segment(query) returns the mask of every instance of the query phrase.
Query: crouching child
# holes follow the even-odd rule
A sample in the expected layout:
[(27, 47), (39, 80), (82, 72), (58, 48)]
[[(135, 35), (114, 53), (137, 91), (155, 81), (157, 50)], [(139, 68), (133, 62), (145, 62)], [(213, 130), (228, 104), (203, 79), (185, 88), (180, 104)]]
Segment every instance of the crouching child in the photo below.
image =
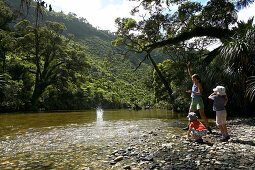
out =
[(198, 118), (194, 112), (190, 112), (187, 117), (189, 120), (189, 129), (187, 133), (187, 138), (190, 139), (191, 135), (195, 140), (195, 142), (199, 143), (203, 143), (203, 141), (202, 137), (206, 135), (207, 133), (207, 131), (205, 127), (201, 122), (197, 120)]

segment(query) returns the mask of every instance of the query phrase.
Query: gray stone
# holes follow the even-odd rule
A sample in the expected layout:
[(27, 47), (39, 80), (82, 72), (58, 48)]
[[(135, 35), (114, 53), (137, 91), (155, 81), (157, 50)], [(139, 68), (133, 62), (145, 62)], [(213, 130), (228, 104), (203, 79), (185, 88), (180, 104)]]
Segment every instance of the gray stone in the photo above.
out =
[(123, 156), (119, 156), (113, 160), (116, 162), (120, 162), (119, 161), (123, 160), (124, 157)]
[(127, 165), (122, 168), (124, 169), (131, 169), (131, 166), (129, 165)]

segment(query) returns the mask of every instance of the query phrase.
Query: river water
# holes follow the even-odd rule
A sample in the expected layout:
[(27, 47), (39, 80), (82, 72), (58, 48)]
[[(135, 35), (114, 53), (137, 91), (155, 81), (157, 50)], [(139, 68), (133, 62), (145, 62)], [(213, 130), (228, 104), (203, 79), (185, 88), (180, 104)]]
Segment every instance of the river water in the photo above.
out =
[(101, 169), (107, 169), (111, 167), (111, 159), (112, 152), (132, 146), (138, 147), (140, 143), (145, 143), (140, 137), (146, 134), (151, 134), (156, 131), (158, 136), (155, 140), (160, 140), (159, 132), (163, 135), (170, 133), (178, 133), (186, 122), (186, 114), (179, 114), (164, 110), (144, 110), (140, 111), (122, 110), (104, 110), (100, 109), (95, 110), (72, 112), (36, 113), (0, 114), (0, 169), (84, 169), (88, 168)]

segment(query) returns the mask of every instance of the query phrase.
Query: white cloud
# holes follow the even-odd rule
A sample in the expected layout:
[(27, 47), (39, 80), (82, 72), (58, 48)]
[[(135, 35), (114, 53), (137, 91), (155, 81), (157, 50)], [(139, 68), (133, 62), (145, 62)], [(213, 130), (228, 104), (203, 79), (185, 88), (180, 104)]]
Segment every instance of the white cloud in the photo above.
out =
[[(99, 27), (100, 29), (113, 31), (113, 32), (117, 30), (115, 26), (115, 22), (114, 22), (117, 17), (131, 17), (130, 12), (133, 8), (137, 2), (133, 2), (126, 0), (119, 0), (119, 2), (114, 4), (114, 0), (73, 0), (72, 1), (68, 0), (46, 0), (47, 3), (52, 5), (54, 11), (62, 11), (67, 14), (67, 13), (71, 12), (77, 14), (78, 17), (83, 17), (87, 19), (87, 21), (95, 27)], [(107, 3), (105, 2), (107, 1), (109, 3), (106, 5), (102, 5)]]
[[(134, 1), (124, 0), (68, 0), (46, 0), (47, 3), (52, 5), (54, 11), (60, 11), (62, 10), (66, 14), (70, 12), (77, 14), (78, 17), (83, 17), (87, 19), (87, 21), (95, 27), (99, 27), (101, 29), (105, 30), (109, 30), (113, 32), (117, 30), (115, 26), (115, 22), (114, 22), (117, 17), (131, 17), (130, 12), (133, 8), (134, 7), (138, 5), (138, 3)], [(238, 13), (238, 20), (240, 20), (247, 21), (250, 17), (255, 16), (255, 3), (254, 3), (249, 6), (249, 7), (242, 10)], [(142, 14), (145, 11), (141, 11)], [(138, 17), (139, 16), (134, 17), (137, 19)], [(176, 5), (175, 8), (177, 7)]]
[[(238, 20), (245, 21), (245, 22), (252, 17), (254, 17), (255, 15), (255, 3), (254, 1), (251, 5), (250, 3), (250, 6), (241, 10), (238, 14)], [(255, 24), (255, 20), (254, 19), (253, 24)]]

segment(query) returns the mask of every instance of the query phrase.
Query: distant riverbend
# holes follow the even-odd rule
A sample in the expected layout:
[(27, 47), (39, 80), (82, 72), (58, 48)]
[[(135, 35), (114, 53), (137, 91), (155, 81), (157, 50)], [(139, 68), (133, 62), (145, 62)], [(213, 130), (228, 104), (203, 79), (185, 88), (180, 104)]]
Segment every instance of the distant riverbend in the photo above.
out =
[[(0, 139), (1, 144), (0, 149), (0, 169), (87, 169), (153, 169), (184, 168), (215, 167), (238, 168), (242, 169), (246, 165), (255, 168), (254, 160), (255, 154), (254, 138), (255, 134), (254, 124), (252, 125), (253, 120), (249, 120), (247, 124), (239, 124), (244, 122), (232, 121), (230, 126), (232, 135), (231, 141), (225, 144), (217, 141), (219, 138), (217, 134), (218, 129), (214, 128), (214, 134), (207, 136), (205, 140), (207, 144), (199, 145), (188, 141), (183, 137), (185, 133), (182, 129), (187, 122), (185, 113), (179, 114), (164, 110), (146, 110), (141, 111), (121, 110), (106, 110), (99, 109), (89, 111), (71, 112), (12, 114), (0, 114), (0, 126), (1, 130)], [(214, 124), (214, 120), (210, 120), (210, 124)], [(235, 158), (239, 160), (234, 161)]]

